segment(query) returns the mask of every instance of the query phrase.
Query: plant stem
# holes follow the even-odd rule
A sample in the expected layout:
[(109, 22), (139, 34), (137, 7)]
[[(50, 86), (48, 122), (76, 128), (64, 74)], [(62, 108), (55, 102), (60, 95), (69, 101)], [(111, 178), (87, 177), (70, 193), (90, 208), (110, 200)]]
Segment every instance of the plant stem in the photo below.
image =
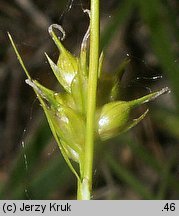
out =
[(88, 200), (91, 198), (92, 182), (93, 163), (94, 147), (94, 135), (95, 121), (96, 99), (97, 84), (98, 74), (99, 49), (99, 0), (91, 0), (91, 9), (90, 30), (90, 47), (89, 68), (88, 90), (87, 103), (86, 129), (85, 144), (84, 160), (83, 161), (84, 163), (83, 167), (82, 180), (81, 185), (79, 182), (78, 185), (79, 192), (78, 194), (78, 198), (84, 200)]

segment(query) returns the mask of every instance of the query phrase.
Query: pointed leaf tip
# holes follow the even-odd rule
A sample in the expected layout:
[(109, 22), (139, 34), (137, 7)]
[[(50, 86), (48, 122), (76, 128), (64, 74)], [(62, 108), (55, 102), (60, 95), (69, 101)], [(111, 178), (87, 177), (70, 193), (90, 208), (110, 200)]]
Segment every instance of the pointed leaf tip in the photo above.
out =
[(56, 65), (46, 53), (45, 54), (46, 56), (50, 66), (59, 83), (60, 83), (67, 92), (71, 93), (71, 84), (76, 74), (76, 71), (73, 71), (73, 68), (70, 67), (67, 60), (65, 59), (60, 59), (61, 63), (60, 65)]
[(167, 87), (164, 88), (160, 90), (149, 94), (137, 99), (133, 100), (129, 102), (132, 108), (133, 107), (138, 106), (142, 104), (147, 103), (147, 102), (155, 100), (156, 98), (164, 94), (169, 93), (171, 92), (169, 88)]
[(20, 55), (14, 42), (10, 33), (8, 32), (7, 32), (9, 39), (12, 45), (17, 57), (19, 62), (23, 69), (25, 73), (29, 80), (30, 78), (31, 80), (31, 78), (27, 69), (26, 68), (24, 63)]
[(161, 95), (168, 93), (171, 93), (171, 90), (167, 87), (166, 87), (162, 89), (161, 90), (156, 92), (155, 95), (150, 99), (153, 100)]

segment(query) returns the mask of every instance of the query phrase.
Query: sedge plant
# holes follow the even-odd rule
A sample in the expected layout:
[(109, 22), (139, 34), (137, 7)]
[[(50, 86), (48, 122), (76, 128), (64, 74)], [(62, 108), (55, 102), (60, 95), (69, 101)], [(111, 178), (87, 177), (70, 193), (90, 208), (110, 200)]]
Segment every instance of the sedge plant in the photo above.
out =
[[(134, 100), (130, 101), (121, 101), (118, 96), (122, 76), (125, 70), (128, 60), (124, 61), (115, 74), (113, 74), (108, 82), (108, 93), (102, 97), (106, 98), (102, 104), (98, 102), (100, 95), (97, 90), (101, 92), (99, 83), (105, 82), (105, 76), (102, 72), (103, 57), (103, 53), (99, 54), (99, 0), (91, 0), (91, 11), (86, 10), (90, 18), (90, 24), (81, 44), (81, 51), (78, 58), (73, 55), (63, 46), (62, 41), (65, 37), (65, 33), (62, 27), (56, 24), (52, 24), (49, 28), (49, 32), (59, 51), (59, 57), (56, 63), (46, 54), (47, 59), (52, 70), (58, 82), (63, 88), (63, 92), (54, 91), (42, 85), (36, 80), (32, 79), (20, 55), (10, 34), (8, 34), (10, 40), (20, 63), (27, 76), (26, 83), (32, 87), (43, 109), (53, 135), (66, 162), (71, 170), (77, 178), (77, 199), (82, 200), (87, 200), (91, 199), (92, 187), (92, 182), (94, 146), (97, 140), (107, 140), (128, 130), (140, 122), (146, 116), (148, 109), (142, 115), (135, 119), (130, 119), (130, 114), (133, 109), (169, 91), (167, 87)], [(58, 38), (53, 28), (60, 30), (63, 35), (62, 38)], [(87, 44), (90, 36), (89, 51)], [(76, 162), (78, 166), (74, 165)]]

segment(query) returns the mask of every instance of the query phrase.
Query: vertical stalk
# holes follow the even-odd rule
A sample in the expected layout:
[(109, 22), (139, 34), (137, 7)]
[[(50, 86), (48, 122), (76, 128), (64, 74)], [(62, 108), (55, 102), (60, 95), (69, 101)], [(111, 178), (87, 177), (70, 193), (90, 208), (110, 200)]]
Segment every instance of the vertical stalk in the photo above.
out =
[(78, 192), (79, 190), (78, 198), (85, 200), (89, 200), (91, 198), (92, 182), (93, 163), (94, 147), (94, 135), (95, 121), (96, 99), (97, 84), (98, 74), (99, 49), (99, 0), (91, 0), (91, 9), (90, 30), (90, 47), (89, 68), (88, 89), (87, 107), (86, 124), (85, 148), (84, 156), (84, 160), (82, 179), (81, 185), (78, 184), (79, 188)]

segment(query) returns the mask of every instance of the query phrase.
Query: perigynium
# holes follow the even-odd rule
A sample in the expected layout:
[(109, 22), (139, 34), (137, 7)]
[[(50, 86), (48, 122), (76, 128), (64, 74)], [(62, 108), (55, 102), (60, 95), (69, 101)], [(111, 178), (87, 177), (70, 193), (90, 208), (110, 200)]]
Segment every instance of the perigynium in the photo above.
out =
[[(79, 57), (76, 57), (69, 52), (62, 44), (61, 40), (64, 39), (65, 33), (61, 26), (54, 24), (49, 27), (49, 32), (59, 51), (59, 57), (56, 63), (46, 54), (47, 59), (52, 70), (58, 82), (63, 88), (63, 92), (57, 92), (46, 87), (41, 84), (36, 80), (33, 80), (29, 74), (10, 34), (8, 34), (10, 40), (20, 63), (24, 70), (27, 76), (26, 83), (32, 87), (36, 94), (43, 109), (53, 135), (58, 145), (65, 160), (73, 173), (74, 173), (78, 180), (78, 185), (80, 188), (80, 184), (83, 180), (84, 168), (84, 163), (85, 137), (88, 94), (89, 68), (87, 55), (88, 53), (87, 43), (89, 36), (89, 28), (87, 31), (83, 39), (81, 46), (81, 51)], [(141, 105), (148, 102), (169, 91), (167, 87), (137, 99), (130, 101), (124, 101), (118, 100), (118, 93), (120, 90), (122, 76), (128, 61), (124, 61), (123, 65), (117, 73), (113, 74), (111, 72), (110, 87), (108, 94), (104, 95), (106, 103), (100, 103), (100, 107), (96, 107), (95, 116), (95, 139), (103, 141), (118, 135), (128, 130), (137, 124), (146, 116), (148, 109), (141, 115), (135, 119), (131, 119), (130, 114), (132, 110)], [(103, 52), (98, 60), (98, 82), (103, 83), (104, 77), (102, 72)], [(58, 38), (53, 29), (55, 28), (60, 30), (63, 35), (62, 39)], [(75, 162), (79, 165), (79, 169), (77, 169), (73, 162)]]

